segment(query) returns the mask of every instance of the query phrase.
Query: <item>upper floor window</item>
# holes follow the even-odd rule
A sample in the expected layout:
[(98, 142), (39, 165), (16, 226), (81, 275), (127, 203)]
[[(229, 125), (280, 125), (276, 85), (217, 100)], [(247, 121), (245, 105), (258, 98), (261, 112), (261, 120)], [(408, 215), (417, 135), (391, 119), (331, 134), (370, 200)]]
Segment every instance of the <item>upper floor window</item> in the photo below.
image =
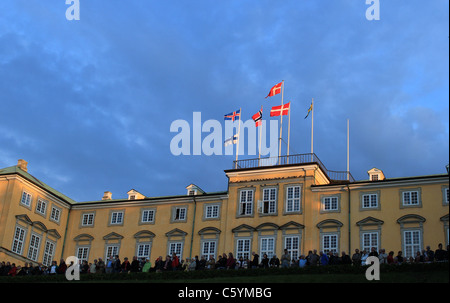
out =
[(51, 211), (50, 215), (50, 219), (56, 222), (57, 223), (59, 223), (60, 218), (61, 214), (61, 210), (58, 208), (54, 206), (53, 205)]
[(119, 211), (115, 212), (111, 212), (111, 215), (110, 224), (123, 224), (123, 211)]
[(266, 188), (264, 189), (263, 190), (263, 199), (261, 203), (261, 205), (259, 205), (259, 212), (263, 214), (272, 214), (276, 213), (277, 207), (277, 189), (275, 188)]
[(152, 209), (150, 210), (147, 209), (142, 211), (141, 222), (144, 223), (152, 223), (154, 222), (155, 214), (155, 210)]
[(242, 190), (240, 191), (239, 210), (239, 215), (251, 215), (253, 211), (253, 190)]
[(362, 197), (362, 208), (378, 208), (378, 195), (374, 193), (370, 193), (372, 194), (363, 194)]
[(185, 207), (175, 207), (173, 210), (173, 221), (186, 221), (187, 217), (187, 208)]
[(322, 196), (321, 199), (321, 212), (339, 212), (340, 208), (339, 204), (340, 196), (341, 195), (331, 195), (329, 196)]
[(205, 219), (214, 219), (219, 217), (219, 205), (215, 204), (211, 205), (206, 205), (205, 208)]
[(286, 211), (287, 213), (292, 212), (298, 212), (300, 211), (301, 191), (301, 187), (299, 186), (289, 186), (291, 187), (287, 187), (286, 206)]
[(32, 206), (31, 205), (32, 195), (29, 193), (24, 191), (22, 194), (21, 203), (22, 204), (28, 207)]
[(84, 213), (82, 217), (82, 226), (92, 226), (94, 223), (94, 213)]
[(36, 205), (36, 212), (40, 214), (45, 215), (46, 211), (47, 202), (45, 200), (39, 199), (38, 200), (38, 201)]

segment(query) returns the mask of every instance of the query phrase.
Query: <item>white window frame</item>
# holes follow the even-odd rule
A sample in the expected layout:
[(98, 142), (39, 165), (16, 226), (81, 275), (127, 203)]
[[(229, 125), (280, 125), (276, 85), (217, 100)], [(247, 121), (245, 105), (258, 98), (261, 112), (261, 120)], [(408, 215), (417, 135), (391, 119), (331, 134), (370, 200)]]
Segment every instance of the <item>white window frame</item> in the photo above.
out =
[[(322, 243), (322, 250), (324, 253), (328, 253), (329, 251), (338, 252), (339, 246), (339, 235), (336, 233), (325, 233), (327, 234), (322, 234), (321, 245)], [(331, 245), (333, 244), (334, 241), (335, 243), (335, 245)]]
[(253, 214), (254, 189), (249, 190), (251, 189), (246, 190), (244, 189), (239, 191), (239, 204), (238, 215), (241, 216), (248, 216)]
[[(402, 202), (403, 206), (416, 206), (420, 205), (420, 192), (416, 190), (412, 190), (410, 191), (403, 191), (402, 194)], [(413, 197), (413, 194), (415, 194), (415, 197)]]
[(28, 193), (27, 191), (23, 191), (20, 203), (25, 206), (29, 208), (31, 207), (32, 198), (32, 194)]
[(11, 251), (17, 254), (22, 255), (23, 250), (24, 246), (24, 243), (26, 235), (26, 231), (24, 228), (17, 226), (16, 226), (13, 239)]
[(137, 245), (136, 252), (136, 256), (139, 258), (149, 258), (151, 251), (151, 243), (140, 243)]
[(297, 236), (286, 236), (284, 239), (284, 248), (287, 249), (291, 257), (291, 259), (296, 258), (294, 259), (298, 259), (300, 255), (300, 236), (296, 235)]
[(269, 259), (275, 254), (275, 249), (276, 241), (275, 237), (261, 237), (260, 240), (260, 254), (258, 254), (262, 257), (266, 253)]
[(113, 211), (111, 212), (110, 225), (119, 225), (123, 224), (124, 214), (124, 212), (122, 211)]
[(141, 223), (153, 223), (155, 219), (155, 215), (156, 211), (153, 209), (146, 209), (142, 211), (141, 219)]
[[(328, 197), (323, 197), (323, 210), (326, 211), (335, 211), (339, 210), (339, 197), (337, 196), (326, 196)], [(334, 205), (335, 203), (335, 207)]]
[(41, 238), (39, 235), (32, 233), (30, 239), (29, 243), (29, 247), (28, 251), (27, 258), (33, 261), (37, 261), (38, 260), (40, 247), (41, 242)]
[(173, 221), (183, 221), (187, 220), (187, 207), (176, 207), (174, 208)]
[(262, 214), (276, 214), (277, 212), (277, 188), (271, 187), (269, 188), (264, 188), (262, 198), (261, 205), (259, 205), (259, 213)]
[(86, 213), (82, 214), (82, 220), (81, 225), (84, 226), (93, 226), (94, 224), (94, 213)]
[[(90, 249), (88, 246), (79, 246), (81, 247), (77, 247), (77, 251), (76, 255), (79, 260), (82, 261), (87, 261), (89, 257), (89, 253)], [(105, 260), (107, 260), (106, 258)]]
[(361, 250), (366, 250), (367, 253), (371, 253), (372, 247), (375, 247), (377, 252), (379, 251), (380, 244), (379, 233), (377, 232), (372, 231), (368, 231), (366, 232), (362, 232), (361, 237), (361, 242), (362, 240), (361, 246)]
[(109, 259), (111, 256), (114, 257), (117, 255), (119, 255), (119, 251), (120, 247), (119, 245), (114, 245), (115, 244), (111, 245), (107, 245), (105, 248), (105, 260), (109, 260)]
[(50, 266), (52, 261), (54, 257), (55, 250), (55, 246), (56, 246), (54, 242), (47, 240), (45, 243), (43, 259), (42, 263), (47, 266)]
[(183, 253), (183, 244), (185, 243), (178, 241), (172, 241), (174, 242), (170, 242), (168, 246), (168, 255), (172, 256), (173, 253), (175, 253), (178, 258), (181, 258)]
[(52, 206), (51, 208), (50, 219), (56, 222), (57, 223), (59, 223), (61, 215), (61, 209), (53, 205)]
[(219, 218), (219, 205), (215, 204), (211, 204), (213, 205), (206, 205), (205, 208), (205, 219), (214, 219)]
[(365, 209), (378, 208), (378, 194), (374, 193), (370, 193), (366, 194), (363, 194), (362, 197), (362, 208)]
[(244, 239), (237, 239), (236, 242), (236, 258), (238, 259), (242, 256), (244, 260), (252, 258), (251, 257), (251, 239), (246, 238)]
[[(403, 244), (404, 250), (403, 248), (404, 254), (402, 255), (406, 258), (413, 257), (413, 259), (416, 255), (417, 251), (422, 251), (422, 231), (419, 229), (409, 229), (403, 231)], [(411, 243), (408, 243), (408, 240), (411, 240)], [(417, 239), (417, 242), (413, 241)], [(417, 235), (417, 237), (414, 236)]]
[(47, 214), (46, 213), (47, 207), (48, 202), (45, 200), (39, 198), (36, 204), (36, 213), (43, 215)]
[[(211, 255), (215, 257), (217, 253), (217, 241), (215, 240), (205, 240), (202, 242), (201, 249), (201, 255), (207, 257), (211, 256)], [(209, 259), (208, 257), (207, 259)]]
[[(301, 189), (302, 189), (300, 185), (296, 185), (294, 186), (288, 186), (286, 189), (286, 207), (285, 212), (288, 213), (296, 213), (301, 211)], [(295, 196), (298, 194), (298, 197)], [(292, 191), (292, 193), (289, 192)]]

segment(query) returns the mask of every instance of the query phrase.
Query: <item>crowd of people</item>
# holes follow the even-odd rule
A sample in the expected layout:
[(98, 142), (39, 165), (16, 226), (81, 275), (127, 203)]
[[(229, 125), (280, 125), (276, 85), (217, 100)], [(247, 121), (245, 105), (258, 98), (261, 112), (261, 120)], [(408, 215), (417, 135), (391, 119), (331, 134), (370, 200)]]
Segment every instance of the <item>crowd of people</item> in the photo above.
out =
[[(78, 269), (81, 274), (87, 274), (151, 272), (173, 271), (219, 270), (265, 268), (280, 268), (314, 266), (343, 265), (364, 266), (368, 257), (373, 256), (377, 257), (381, 264), (428, 263), (449, 261), (449, 245), (445, 251), (440, 243), (434, 252), (428, 245), (424, 251), (418, 251), (415, 257), (403, 258), (402, 251), (386, 253), (385, 249), (378, 250), (374, 247), (369, 251), (356, 249), (352, 256), (344, 252), (338, 253), (331, 251), (327, 253), (315, 250), (308, 251), (308, 255), (302, 255), (298, 258), (291, 258), (287, 248), (279, 259), (275, 254), (270, 258), (264, 253), (261, 259), (257, 253), (253, 252), (250, 258), (235, 258), (232, 253), (219, 255), (216, 260), (213, 255), (208, 258), (204, 256), (180, 260), (176, 254), (168, 255), (163, 259), (162, 255), (155, 260), (153, 265), (148, 258), (139, 258), (135, 256), (131, 262), (125, 257), (122, 262), (118, 255), (109, 258), (106, 262), (101, 258), (95, 259), (92, 264), (84, 260), (79, 262)], [(41, 264), (26, 263), (22, 266), (7, 262), (0, 262), (0, 276), (47, 275), (54, 275), (63, 274), (74, 263), (67, 265), (62, 258), (59, 264), (54, 260), (50, 266), (45, 266)]]

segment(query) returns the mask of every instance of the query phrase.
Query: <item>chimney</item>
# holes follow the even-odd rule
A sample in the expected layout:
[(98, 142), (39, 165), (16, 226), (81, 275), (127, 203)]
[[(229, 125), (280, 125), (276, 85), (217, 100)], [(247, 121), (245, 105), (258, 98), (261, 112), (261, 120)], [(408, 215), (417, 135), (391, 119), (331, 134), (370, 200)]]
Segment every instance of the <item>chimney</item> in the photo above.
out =
[(27, 172), (27, 166), (28, 162), (22, 159), (19, 159), (18, 162), (17, 166), (24, 171)]
[(105, 193), (104, 191), (104, 194), (102, 198), (102, 200), (111, 200), (112, 198), (112, 193), (110, 191), (106, 191)]

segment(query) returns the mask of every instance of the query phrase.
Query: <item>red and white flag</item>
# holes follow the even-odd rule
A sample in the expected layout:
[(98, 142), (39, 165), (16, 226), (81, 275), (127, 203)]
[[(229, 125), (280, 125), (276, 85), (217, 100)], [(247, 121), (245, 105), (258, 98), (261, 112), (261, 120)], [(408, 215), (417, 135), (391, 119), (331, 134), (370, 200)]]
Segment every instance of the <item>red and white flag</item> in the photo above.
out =
[(252, 116), (252, 118), (255, 122), (256, 127), (261, 126), (262, 122), (262, 108), (261, 106), (261, 110), (257, 113)]
[(270, 114), (271, 117), (275, 116), (288, 115), (290, 107), (290, 102), (288, 103), (283, 105), (277, 106), (272, 107)]
[(274, 96), (275, 95), (281, 93), (281, 90), (282, 82), (279, 83), (272, 87), (269, 93), (265, 98)]

